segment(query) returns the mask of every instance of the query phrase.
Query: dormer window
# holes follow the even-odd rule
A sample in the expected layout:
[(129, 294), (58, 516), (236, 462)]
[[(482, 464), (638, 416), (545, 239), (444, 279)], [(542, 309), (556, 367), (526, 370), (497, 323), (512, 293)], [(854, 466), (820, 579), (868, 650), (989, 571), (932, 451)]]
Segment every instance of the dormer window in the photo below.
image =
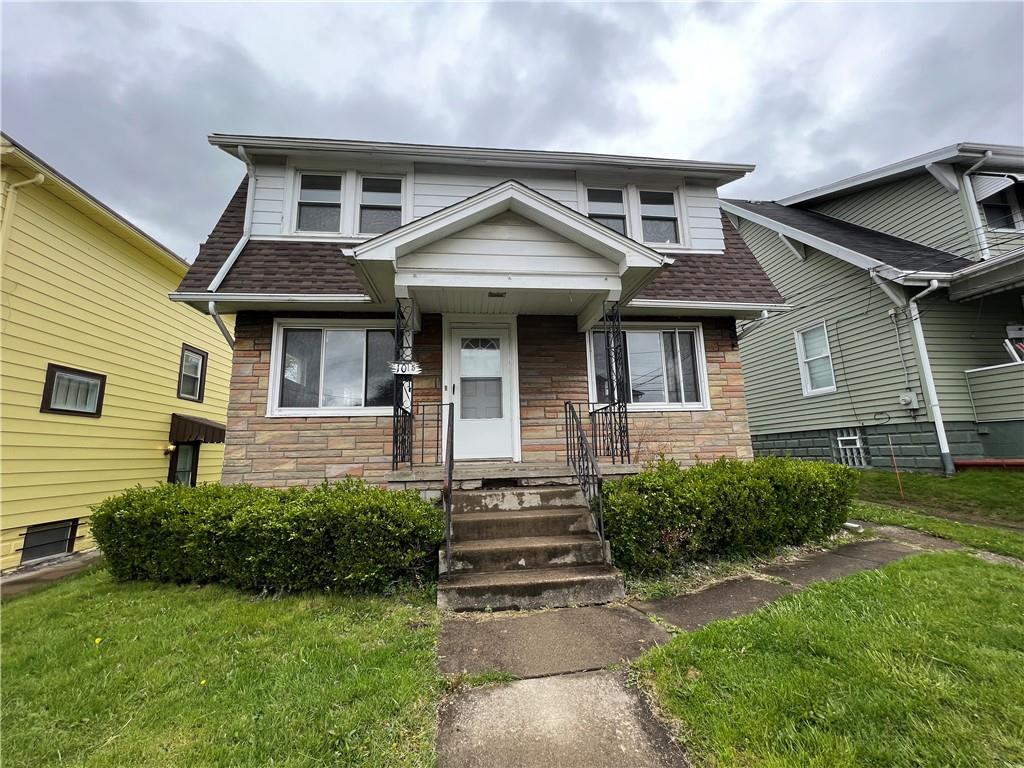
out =
[(587, 189), (587, 210), (589, 218), (626, 236), (626, 214), (623, 191), (619, 189), (592, 189)]
[(381, 234), (400, 227), (402, 222), (402, 180), (397, 178), (362, 177), (359, 216), (359, 234)]
[(296, 230), (304, 232), (339, 232), (341, 223), (341, 201), (342, 177), (337, 175), (309, 174), (303, 173), (301, 177), (296, 225)]
[(643, 241), (651, 244), (679, 243), (678, 215), (676, 209), (674, 192), (668, 191), (641, 191), (639, 192), (643, 237)]
[(1022, 205), (1020, 191), (1024, 184), (1015, 184), (982, 200), (981, 204), (988, 227), (992, 229), (1011, 230), (1024, 230), (1024, 205)]

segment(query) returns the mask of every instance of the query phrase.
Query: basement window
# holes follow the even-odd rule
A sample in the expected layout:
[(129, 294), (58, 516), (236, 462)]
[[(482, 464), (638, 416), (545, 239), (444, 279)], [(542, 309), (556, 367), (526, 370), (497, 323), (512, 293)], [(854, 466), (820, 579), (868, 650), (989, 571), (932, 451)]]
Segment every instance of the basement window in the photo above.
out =
[(835, 435), (836, 454), (839, 461), (849, 467), (864, 468), (869, 466), (869, 455), (867, 447), (863, 441), (863, 437), (859, 428), (854, 427), (836, 430)]
[(29, 526), (24, 535), (21, 551), (21, 564), (55, 555), (72, 552), (77, 535), (78, 518), (66, 520), (51, 522)]

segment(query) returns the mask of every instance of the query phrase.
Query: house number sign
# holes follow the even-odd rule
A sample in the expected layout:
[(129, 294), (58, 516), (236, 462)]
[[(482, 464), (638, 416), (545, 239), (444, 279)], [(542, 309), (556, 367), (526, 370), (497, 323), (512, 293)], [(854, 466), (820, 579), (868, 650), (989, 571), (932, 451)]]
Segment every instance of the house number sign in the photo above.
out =
[(392, 373), (397, 376), (402, 376), (419, 375), (422, 371), (420, 364), (414, 361), (399, 361), (390, 363)]

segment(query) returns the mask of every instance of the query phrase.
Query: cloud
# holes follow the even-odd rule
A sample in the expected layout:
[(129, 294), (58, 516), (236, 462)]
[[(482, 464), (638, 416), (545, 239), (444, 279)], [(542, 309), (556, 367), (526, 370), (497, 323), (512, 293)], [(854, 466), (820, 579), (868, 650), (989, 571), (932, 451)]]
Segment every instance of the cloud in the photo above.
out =
[(179, 4), (5, 4), (3, 29), (2, 114), (4, 130), (187, 258), (192, 257), (244, 172), (240, 163), (206, 144), (207, 133), (220, 131), (594, 151), (757, 162), (758, 172), (726, 189), (726, 194), (775, 198), (965, 138), (1024, 144), (1024, 55), (1018, 33), (1024, 24), (1021, 4), (752, 5), (550, 4)]

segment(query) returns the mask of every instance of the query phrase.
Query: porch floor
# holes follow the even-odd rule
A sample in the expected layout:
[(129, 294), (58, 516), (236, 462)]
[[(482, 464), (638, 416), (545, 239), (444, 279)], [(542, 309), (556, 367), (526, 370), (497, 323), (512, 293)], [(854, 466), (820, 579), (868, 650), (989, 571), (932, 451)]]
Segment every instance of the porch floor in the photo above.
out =
[[(453, 470), (453, 482), (457, 487), (466, 488), (478, 487), (485, 482), (511, 486), (520, 485), (545, 485), (558, 484), (575, 485), (575, 479), (572, 469), (566, 464), (561, 462), (533, 463), (502, 461), (456, 461)], [(444, 468), (440, 465), (425, 465), (391, 471), (385, 478), (389, 484), (407, 487), (427, 487), (440, 484), (443, 478)], [(599, 462), (601, 472), (604, 478), (613, 479), (638, 473), (644, 466), (640, 464), (613, 464), (609, 462)]]

